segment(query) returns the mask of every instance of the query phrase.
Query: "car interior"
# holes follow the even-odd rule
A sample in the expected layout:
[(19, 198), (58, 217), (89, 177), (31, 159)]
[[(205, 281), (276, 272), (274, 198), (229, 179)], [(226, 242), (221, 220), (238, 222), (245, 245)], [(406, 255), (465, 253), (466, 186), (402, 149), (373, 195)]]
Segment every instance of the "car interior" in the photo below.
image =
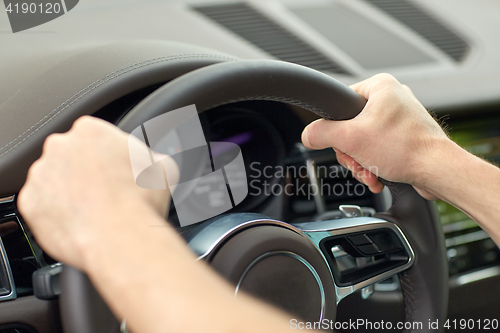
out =
[[(248, 195), (232, 205), (228, 211), (209, 220), (188, 224), (182, 222), (180, 205), (172, 204), (166, 217), (200, 259), (207, 262), (238, 290), (243, 290), (311, 323), (326, 319), (342, 323), (362, 318), (372, 322), (424, 322), (424, 327), (403, 327), (407, 332), (429, 331), (428, 322), (440, 320), (442, 331), (462, 331), (497, 330), (500, 310), (500, 249), (486, 233), (464, 213), (445, 202), (424, 200), (409, 185), (386, 182), (382, 193), (373, 194), (338, 163), (333, 149), (311, 150), (301, 145), (301, 132), (308, 123), (319, 118), (341, 121), (356, 117), (367, 102), (347, 86), (379, 73), (390, 73), (409, 88), (461, 147), (495, 164), (500, 162), (500, 42), (500, 1), (494, 0), (204, 0), (82, 0), (54, 20), (13, 34), (6, 11), (0, 15), (0, 333), (97, 332), (120, 332), (121, 320), (116, 320), (84, 274), (55, 261), (40, 248), (17, 208), (16, 201), (31, 164), (40, 156), (47, 135), (68, 131), (75, 120), (86, 114), (101, 118), (129, 133), (156, 116), (195, 104), (206, 141), (238, 143), (245, 170), (227, 170), (226, 188), (235, 195), (238, 186), (248, 185)], [(218, 183), (205, 182), (205, 193), (188, 192), (191, 212), (206, 199), (206, 192), (218, 192)], [(215, 169), (213, 164), (200, 163), (194, 172), (205, 175)], [(335, 329), (347, 333), (355, 330), (340, 326)], [(181, 141), (172, 149), (182, 151)]]

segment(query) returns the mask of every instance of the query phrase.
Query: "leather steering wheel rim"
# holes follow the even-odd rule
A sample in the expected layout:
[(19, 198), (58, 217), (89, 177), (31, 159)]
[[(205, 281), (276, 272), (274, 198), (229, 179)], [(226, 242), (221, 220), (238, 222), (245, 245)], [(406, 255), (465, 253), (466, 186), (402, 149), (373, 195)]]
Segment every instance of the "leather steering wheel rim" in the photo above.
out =
[[(221, 105), (242, 101), (263, 100), (281, 102), (299, 106), (330, 120), (345, 120), (353, 118), (363, 110), (366, 100), (348, 87), (327, 75), (303, 66), (273, 60), (242, 60), (215, 64), (188, 73), (164, 85), (140, 103), (124, 117), (118, 126), (125, 131), (130, 132), (143, 123), (165, 112), (189, 105), (195, 104), (199, 113)], [(391, 191), (393, 203), (389, 210), (375, 216), (397, 224), (405, 234), (414, 250), (416, 259), (414, 265), (399, 275), (404, 298), (406, 322), (422, 322), (425, 330), (427, 322), (438, 320), (442, 322), (446, 318), (448, 295), (448, 274), (442, 230), (433, 204), (422, 198), (410, 185), (385, 182)], [(74, 318), (90, 312), (80, 304), (89, 304), (87, 288), (92, 285), (74, 276), (79, 274), (70, 269), (64, 271), (68, 273), (63, 272), (61, 301), (63, 305), (62, 318), (66, 332), (91, 333), (78, 327)], [(76, 303), (81, 306), (70, 306)]]

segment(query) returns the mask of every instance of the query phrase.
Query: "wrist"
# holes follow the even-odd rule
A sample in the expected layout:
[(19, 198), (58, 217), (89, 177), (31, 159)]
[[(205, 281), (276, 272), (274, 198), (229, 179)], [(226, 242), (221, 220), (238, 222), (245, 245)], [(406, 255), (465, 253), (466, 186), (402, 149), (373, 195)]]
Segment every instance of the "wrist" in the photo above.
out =
[[(170, 225), (158, 214), (154, 208), (147, 204), (135, 201), (119, 207), (111, 208), (107, 209), (94, 217), (91, 223), (94, 227), (86, 233), (87, 235), (80, 237), (76, 245), (80, 250), (85, 272), (91, 275), (93, 271), (100, 270), (111, 260), (125, 260), (136, 247), (140, 245), (143, 240), (154, 239), (159, 230), (171, 229)], [(161, 232), (162, 235), (169, 232)], [(175, 233), (172, 228), (172, 233)]]
[(426, 149), (421, 161), (418, 165), (418, 169), (414, 173), (415, 180), (413, 185), (439, 199), (443, 199), (456, 179), (461, 165), (467, 162), (473, 156), (448, 138), (437, 138), (426, 144)]

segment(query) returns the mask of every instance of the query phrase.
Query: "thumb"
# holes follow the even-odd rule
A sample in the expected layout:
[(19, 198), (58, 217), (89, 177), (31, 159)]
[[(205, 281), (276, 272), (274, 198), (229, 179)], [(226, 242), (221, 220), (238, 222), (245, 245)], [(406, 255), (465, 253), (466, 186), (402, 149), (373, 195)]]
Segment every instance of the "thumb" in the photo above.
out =
[(352, 145), (353, 137), (354, 132), (352, 128), (352, 120), (338, 121), (334, 121), (322, 119), (315, 120), (307, 126), (302, 133), (302, 142), (307, 148), (314, 149), (323, 149), (332, 147), (345, 153), (349, 152)]

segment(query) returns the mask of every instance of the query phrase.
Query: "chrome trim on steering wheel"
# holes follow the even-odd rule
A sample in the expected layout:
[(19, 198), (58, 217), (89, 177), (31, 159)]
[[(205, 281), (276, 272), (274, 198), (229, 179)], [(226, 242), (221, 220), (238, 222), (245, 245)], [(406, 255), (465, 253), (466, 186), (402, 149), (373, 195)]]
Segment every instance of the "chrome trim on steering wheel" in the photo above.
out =
[[(337, 302), (356, 291), (376, 283), (380, 282), (393, 275), (401, 272), (412, 266), (415, 260), (415, 254), (408, 241), (400, 229), (396, 224), (380, 219), (368, 217), (360, 217), (356, 218), (349, 218), (330, 221), (320, 221), (316, 222), (295, 224), (305, 235), (309, 237), (318, 248), (321, 240), (327, 237), (341, 235), (349, 233), (360, 232), (388, 228), (392, 229), (398, 237), (409, 255), (408, 261), (403, 265), (395, 268), (351, 286), (341, 287), (336, 284)], [(332, 224), (336, 225), (332, 228)]]
[[(393, 275), (401, 272), (412, 266), (415, 260), (415, 254), (408, 241), (399, 227), (395, 224), (381, 219), (369, 217), (348, 218), (333, 220), (293, 224), (271, 219), (261, 214), (247, 213), (228, 215), (212, 219), (202, 224), (187, 236), (186, 240), (193, 251), (198, 255), (198, 259), (209, 259), (216, 251), (229, 237), (250, 227), (265, 225), (273, 225), (288, 229), (308, 239), (317, 249), (330, 269), (332, 279), (335, 283), (336, 297), (338, 303), (347, 296), (363, 288), (381, 281)], [(320, 248), (320, 242), (325, 238), (375, 230), (390, 229), (396, 234), (408, 256), (408, 260), (403, 264), (350, 286), (339, 286), (333, 275), (331, 266)]]

